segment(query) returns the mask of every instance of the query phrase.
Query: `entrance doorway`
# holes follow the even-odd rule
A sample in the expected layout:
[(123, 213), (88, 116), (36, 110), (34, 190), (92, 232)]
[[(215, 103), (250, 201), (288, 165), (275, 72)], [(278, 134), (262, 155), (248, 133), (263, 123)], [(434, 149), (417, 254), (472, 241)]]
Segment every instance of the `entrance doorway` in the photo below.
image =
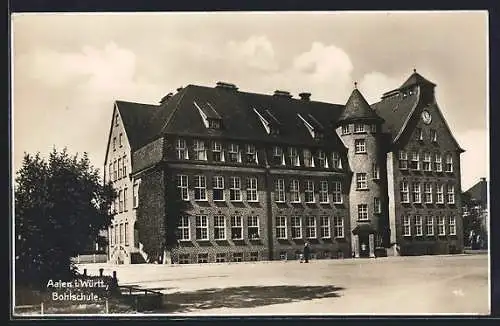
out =
[(370, 250), (369, 235), (367, 234), (360, 234), (359, 237), (359, 257), (362, 258), (366, 258), (370, 257)]

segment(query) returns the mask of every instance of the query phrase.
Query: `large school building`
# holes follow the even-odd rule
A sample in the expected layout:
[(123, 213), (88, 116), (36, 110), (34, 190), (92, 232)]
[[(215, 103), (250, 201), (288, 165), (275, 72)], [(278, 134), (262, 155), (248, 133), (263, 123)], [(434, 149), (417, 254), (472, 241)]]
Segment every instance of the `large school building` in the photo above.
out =
[[(400, 87), (384, 93), (379, 102), (369, 105), (355, 85), (345, 104), (334, 104), (315, 101), (309, 93), (300, 93), (297, 98), (285, 91), (276, 91), (272, 94), (259, 94), (241, 91), (233, 84), (218, 82), (214, 87), (189, 85), (167, 95), (156, 105), (115, 101), (105, 160), (105, 180), (112, 182), (119, 195), (113, 207), (114, 219), (108, 233), (108, 259), (116, 263), (135, 263), (154, 260), (161, 254), (173, 263), (192, 263), (297, 259), (306, 241), (311, 244), (313, 259), (461, 253), (463, 249), (460, 161), (461, 150), (435, 100), (435, 85), (415, 71)], [(162, 247), (168, 228), (176, 228), (178, 245), (166, 253), (146, 251), (144, 245)], [(172, 214), (168, 204), (180, 199), (183, 205), (175, 224), (167, 222), (166, 214)]]

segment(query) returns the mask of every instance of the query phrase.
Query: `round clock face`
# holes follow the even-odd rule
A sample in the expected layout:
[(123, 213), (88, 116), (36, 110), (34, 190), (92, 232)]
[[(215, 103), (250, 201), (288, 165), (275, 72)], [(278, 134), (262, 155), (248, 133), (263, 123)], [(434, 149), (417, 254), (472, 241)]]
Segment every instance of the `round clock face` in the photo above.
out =
[(422, 113), (422, 119), (424, 123), (429, 124), (430, 124), (430, 123), (432, 119), (432, 118), (429, 112), (425, 110)]

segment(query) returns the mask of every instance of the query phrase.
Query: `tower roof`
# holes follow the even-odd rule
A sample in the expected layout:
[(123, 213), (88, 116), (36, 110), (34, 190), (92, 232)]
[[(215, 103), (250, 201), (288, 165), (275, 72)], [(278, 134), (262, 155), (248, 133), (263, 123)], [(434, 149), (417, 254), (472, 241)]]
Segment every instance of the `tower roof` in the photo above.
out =
[(416, 69), (414, 69), (412, 75), (401, 85), (400, 89), (402, 89), (410, 87), (417, 85), (426, 85), (435, 86), (437, 85), (428, 80), (418, 73), (417, 74)]
[(384, 120), (379, 116), (376, 113), (370, 106), (359, 90), (356, 87), (356, 82), (355, 87), (350, 96), (337, 122), (345, 122), (357, 120), (373, 120), (381, 122)]

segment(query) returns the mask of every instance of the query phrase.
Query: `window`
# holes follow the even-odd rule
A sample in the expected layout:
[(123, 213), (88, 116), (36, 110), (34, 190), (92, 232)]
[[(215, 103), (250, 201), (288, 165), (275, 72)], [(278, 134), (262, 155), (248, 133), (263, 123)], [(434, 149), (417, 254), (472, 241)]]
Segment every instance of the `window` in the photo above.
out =
[(337, 238), (344, 238), (344, 225), (343, 218), (338, 216), (334, 216), (334, 237)]
[(408, 182), (406, 181), (402, 181), (400, 184), (400, 188), (401, 202), (404, 203), (409, 203), (409, 191)]
[(274, 147), (273, 148), (273, 159), (275, 164), (284, 165), (285, 165), (285, 161), (282, 148), (277, 146), (276, 146)]
[(403, 219), (403, 235), (406, 236), (411, 236), (411, 223), (410, 216), (404, 216)]
[(126, 213), (127, 209), (128, 211), (127, 206), (127, 195), (128, 189), (126, 186), (123, 190), (123, 209)]
[(123, 177), (127, 177), (128, 176), (127, 173), (127, 157), (125, 156), (124, 155), (122, 161), (123, 169), (122, 173)]
[(128, 228), (128, 222), (125, 222), (124, 227), (124, 242), (125, 246), (128, 246), (129, 245)]
[(209, 127), (209, 128), (214, 129), (220, 129), (222, 124), (221, 125), (221, 120), (217, 119), (210, 119), (209, 121), (208, 119)]
[(122, 244), (123, 242), (123, 223), (120, 223), (119, 226), (119, 243)]
[(444, 188), (443, 184), (437, 184), (436, 189), (436, 202), (440, 204), (443, 204), (444, 202)]
[(432, 203), (432, 184), (430, 183), (424, 183), (424, 202), (427, 203)]
[(119, 146), (122, 147), (123, 145), (123, 135), (121, 132), (119, 135)]
[(407, 152), (403, 151), (399, 151), (399, 168), (404, 170), (408, 169), (408, 157)]
[(138, 194), (139, 184), (137, 183), (136, 182), (133, 186), (133, 207), (136, 208), (138, 207)]
[(248, 163), (258, 163), (257, 153), (255, 145), (250, 145), (250, 144), (246, 146), (246, 150), (247, 160)]
[(188, 187), (188, 176), (186, 175), (177, 175), (177, 186), (179, 189), (180, 195), (182, 200), (186, 201), (189, 200)]
[(208, 263), (208, 254), (206, 253), (201, 253), (203, 254), (198, 254), (197, 257), (197, 263)]
[(242, 240), (243, 238), (243, 230), (242, 217), (240, 216), (232, 216), (231, 219), (231, 238), (234, 240)]
[(447, 203), (450, 204), (454, 204), (455, 202), (455, 194), (454, 185), (447, 185)]
[(314, 195), (314, 182), (310, 180), (306, 180), (305, 183), (305, 202), (308, 203), (314, 203), (315, 200)]
[(451, 154), (446, 154), (446, 156), (445, 161), (446, 159), (445, 166), (445, 172), (453, 172), (453, 158)]
[(342, 169), (342, 165), (341, 158), (340, 154), (337, 152), (333, 152), (332, 155), (332, 168), (337, 169)]
[(196, 218), (196, 240), (207, 240), (209, 239), (208, 230), (208, 219), (206, 215), (197, 215)]
[(196, 176), (194, 177), (195, 181), (195, 197), (194, 199), (198, 201), (203, 201), (207, 200), (206, 193), (206, 180), (205, 176)]
[(195, 140), (194, 143), (194, 159), (197, 160), (207, 160), (207, 152), (205, 148), (205, 142), (201, 140)]
[(307, 167), (314, 167), (314, 164), (312, 156), (311, 151), (307, 149), (305, 149), (303, 150), (304, 162), (304, 166)]
[(225, 216), (220, 216), (216, 215), (215, 217), (214, 215), (214, 239), (217, 240), (225, 240), (226, 238), (226, 233)]
[(111, 161), (109, 164), (109, 171), (108, 178), (109, 180), (113, 180), (113, 167)]
[(366, 153), (365, 142), (365, 140), (363, 139), (356, 139), (355, 142), (355, 153)]
[(190, 239), (190, 224), (189, 217), (187, 216), (183, 216), (180, 218), (180, 222), (178, 226), (179, 234), (179, 241), (189, 241)]
[(299, 183), (299, 181), (297, 180), (291, 180), (290, 189), (291, 202), (300, 202)]
[(178, 259), (178, 263), (181, 264), (189, 264), (190, 262), (190, 258), (189, 254), (179, 254)]
[(286, 217), (284, 216), (280, 216), (276, 218), (276, 235), (277, 239), (286, 239), (287, 237), (287, 228)]
[(226, 262), (226, 253), (216, 253), (216, 261), (217, 263)]
[(439, 236), (443, 236), (446, 235), (445, 224), (445, 218), (443, 216), (439, 216), (438, 219), (438, 234)]
[(219, 162), (223, 162), (224, 160), (224, 159), (221, 142), (217, 141), (214, 141), (212, 144), (212, 149), (213, 161)]
[(230, 200), (233, 201), (241, 201), (241, 181), (240, 177), (230, 177)]
[(342, 128), (342, 133), (343, 135), (348, 134), (349, 134), (350, 130), (350, 126), (349, 124), (347, 125), (343, 125)]
[(228, 152), (228, 156), (229, 162), (241, 162), (241, 154), (239, 150), (239, 146), (237, 144), (231, 143), (229, 146)]
[(354, 133), (361, 133), (365, 132), (365, 125), (363, 124), (355, 123), (354, 126)]
[(328, 216), (321, 216), (320, 219), (320, 237), (324, 239), (330, 238), (331, 237), (330, 230), (330, 220)]
[(277, 179), (275, 182), (275, 201), (278, 202), (285, 202), (285, 184), (284, 179)]
[(118, 158), (117, 162), (118, 170), (118, 179), (121, 179), (122, 177), (122, 169), (121, 158)]
[(257, 188), (257, 178), (253, 177), (249, 178), (247, 178), (247, 201), (256, 202), (258, 201)]
[(434, 234), (434, 218), (433, 216), (429, 216), (427, 217), (426, 226), (427, 227), (426, 234), (429, 236), (433, 236)]
[(432, 171), (431, 162), (431, 156), (430, 152), (424, 152), (423, 157), (423, 170), (426, 171)]
[(292, 147), (288, 148), (288, 154), (291, 166), (300, 166), (300, 161), (297, 149)]
[(372, 178), (375, 180), (379, 180), (380, 178), (380, 169), (378, 165), (379, 164), (372, 164)]
[(213, 176), (212, 180), (213, 192), (213, 200), (216, 201), (224, 201), (224, 177), (222, 176)]
[(423, 234), (422, 217), (420, 215), (416, 215), (415, 218), (415, 232), (416, 236), (422, 236)]
[(258, 216), (249, 216), (247, 221), (248, 227), (248, 238), (251, 240), (259, 239), (260, 238), (259, 225), (259, 220)]
[(301, 217), (296, 216), (292, 216), (291, 219), (291, 235), (292, 239), (297, 239), (302, 238), (302, 232)]
[(442, 157), (440, 153), (436, 153), (435, 156), (434, 166), (434, 170), (437, 172), (442, 172)]
[(316, 230), (316, 221), (315, 217), (309, 216), (310, 217), (306, 217), (306, 237), (310, 239), (315, 238), (317, 237)]
[(421, 141), (423, 140), (423, 130), (420, 128), (416, 128), (415, 133), (415, 138), (416, 140)]
[(318, 150), (317, 153), (317, 159), (318, 163), (317, 166), (321, 168), (328, 168), (326, 156), (325, 152), (321, 150)]
[(420, 168), (419, 153), (416, 151), (412, 151), (411, 154), (410, 169), (417, 170), (421, 169)]
[(320, 181), (319, 194), (319, 202), (322, 203), (327, 203), (329, 202), (328, 193), (328, 181)]
[(116, 137), (113, 137), (113, 151), (116, 151)]
[(243, 253), (241, 252), (236, 252), (232, 254), (232, 262), (242, 262), (243, 260)]
[(119, 213), (122, 213), (123, 211), (123, 190), (119, 190)]
[(372, 124), (371, 127), (371, 133), (376, 133), (377, 131), (377, 125), (376, 124)]
[(437, 142), (437, 131), (433, 129), (431, 129), (430, 132), (430, 140), (433, 142)]
[(449, 219), (449, 235), (456, 235), (456, 220), (454, 216), (450, 216)]
[(117, 224), (115, 224), (114, 231), (114, 241), (115, 245), (119, 243), (118, 241), (119, 229), (119, 225)]
[(414, 183), (412, 183), (412, 201), (415, 203), (421, 203), (421, 188), (420, 183), (416, 182)]
[(381, 213), (381, 203), (380, 198), (376, 197), (374, 197), (374, 212), (377, 213)]
[(368, 209), (366, 204), (359, 204), (358, 207), (358, 220), (368, 220)]
[(365, 189), (369, 188), (367, 186), (366, 173), (356, 173), (356, 190)]
[(176, 148), (177, 158), (181, 160), (187, 160), (188, 158), (188, 152), (186, 144), (186, 141), (183, 139), (177, 139), (176, 144)]
[(342, 185), (341, 181), (334, 181), (333, 184), (333, 202), (336, 204), (341, 204), (342, 202)]
[(250, 252), (250, 256), (249, 260), (252, 261), (258, 261), (258, 252)]
[(118, 161), (114, 160), (113, 165), (113, 180), (117, 180), (117, 162)]

